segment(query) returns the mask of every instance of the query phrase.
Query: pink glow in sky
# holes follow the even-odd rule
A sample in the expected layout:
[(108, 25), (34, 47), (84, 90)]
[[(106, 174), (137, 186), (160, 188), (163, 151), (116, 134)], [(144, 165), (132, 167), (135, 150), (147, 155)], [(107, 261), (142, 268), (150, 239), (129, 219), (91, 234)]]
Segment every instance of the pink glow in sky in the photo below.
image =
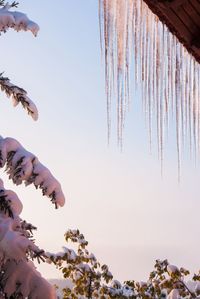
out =
[[(152, 269), (155, 259), (167, 258), (173, 263), (190, 269), (195, 272), (198, 268), (199, 228), (198, 222), (200, 205), (199, 196), (199, 167), (195, 167), (193, 162), (187, 159), (183, 166), (181, 184), (177, 183), (177, 168), (176, 151), (169, 142), (166, 152), (164, 164), (164, 178), (160, 174), (160, 168), (155, 145), (150, 156), (148, 138), (139, 101), (135, 100), (128, 115), (124, 138), (124, 148), (122, 154), (117, 147), (116, 136), (113, 127), (111, 145), (107, 147), (106, 117), (106, 100), (104, 90), (104, 71), (100, 53), (98, 18), (98, 1), (69, 1), (61, 0), (56, 7), (53, 1), (23, 0), (20, 4), (20, 10), (25, 12), (40, 25), (41, 30), (37, 38), (33, 38), (31, 34), (11, 32), (1, 36), (1, 70), (14, 82), (27, 90), (39, 108), (39, 121), (35, 123), (19, 108), (13, 109), (6, 98), (1, 100), (1, 135), (14, 137), (22, 143), (25, 148), (35, 153), (60, 181), (67, 198), (65, 207), (56, 211), (46, 199), (32, 187), (13, 187), (11, 183), (6, 181), (4, 186), (16, 190), (24, 205), (23, 217), (38, 227), (36, 236), (39, 245), (49, 251), (59, 251), (64, 244), (64, 232), (69, 228), (79, 228), (89, 242), (91, 250), (103, 263), (107, 263), (117, 279), (145, 279)], [(59, 275), (55, 270), (47, 266), (41, 266), (44, 275), (50, 279)]]

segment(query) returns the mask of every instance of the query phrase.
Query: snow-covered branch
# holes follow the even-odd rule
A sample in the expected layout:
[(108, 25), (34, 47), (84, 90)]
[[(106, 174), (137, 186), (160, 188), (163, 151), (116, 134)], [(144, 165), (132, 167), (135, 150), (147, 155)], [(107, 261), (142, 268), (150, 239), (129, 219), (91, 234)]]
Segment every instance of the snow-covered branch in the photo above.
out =
[[(71, 289), (67, 288), (63, 289), (64, 295), (63, 299), (67, 299), (71, 298), (75, 299), (84, 298), (124, 298), (116, 295), (123, 294), (118, 291), (119, 290), (115, 291), (111, 284), (112, 279), (113, 277), (107, 265), (101, 265), (97, 260), (94, 254), (90, 253), (87, 248), (88, 243), (80, 232), (79, 230), (68, 230), (65, 234), (65, 240), (77, 244), (77, 250), (75, 251), (66, 247), (63, 247), (63, 251), (56, 254), (50, 253), (45, 253), (49, 258), (49, 263), (53, 262), (58, 268), (62, 270), (64, 278), (70, 279), (74, 286)], [(111, 293), (115, 295), (112, 297), (106, 296)]]
[(0, 214), (0, 249), (1, 255), (5, 256), (7, 260), (8, 259), (14, 259), (17, 261), (27, 258), (27, 254), (32, 257), (41, 252), (41, 251), (33, 242), (29, 237), (31, 235), (26, 232), (26, 228), (21, 220), (19, 216), (21, 212), (23, 207), (21, 202), (18, 197), (13, 191), (5, 189), (2, 181), (0, 178), (0, 207), (3, 202), (4, 206), (6, 201), (9, 208), (9, 213), (7, 213), (6, 209), (1, 209)]
[(114, 299), (166, 299), (200, 299), (200, 272), (194, 275), (189, 282), (187, 277), (190, 273), (187, 269), (170, 264), (167, 260), (156, 260), (153, 272), (151, 272), (147, 281), (141, 281), (131, 280), (121, 283), (117, 280), (114, 280), (112, 275), (107, 265), (101, 265), (93, 254), (90, 254), (87, 248), (88, 243), (82, 234), (77, 230), (68, 230), (65, 235), (66, 242), (76, 243), (77, 247), (75, 250), (63, 247), (63, 251), (56, 254), (46, 253), (52, 263), (53, 263), (61, 270), (65, 279), (70, 279), (72, 285), (63, 289), (63, 297), (58, 297), (65, 299), (95, 298)]
[(17, 263), (13, 260), (8, 260), (4, 267), (5, 272), (1, 280), (1, 284), (6, 295), (7, 295), (9, 299), (11, 295), (15, 294), (22, 297), (12, 297), (15, 298), (27, 298), (48, 299), (55, 299), (56, 297), (55, 290), (41, 275), (36, 269), (34, 265), (31, 261), (21, 261)]
[(16, 11), (10, 11), (10, 9), (14, 6), (11, 4), (6, 3), (1, 9), (0, 7), (0, 32), (5, 32), (10, 28), (12, 28), (17, 31), (23, 30), (26, 31), (30, 31), (36, 36), (39, 30), (39, 26), (34, 22), (29, 19), (26, 15), (26, 14)]
[(23, 89), (11, 83), (9, 79), (7, 77), (3, 77), (1, 73), (0, 75), (0, 87), (3, 92), (5, 92), (7, 96), (11, 98), (13, 102), (13, 106), (17, 106), (20, 102), (23, 107), (34, 120), (37, 120), (38, 118), (38, 112), (37, 108), (27, 95), (27, 92)]
[(8, 208), (9, 212), (8, 214), (6, 209), (0, 209), (0, 287), (0, 294), (1, 290), (8, 297), (0, 296), (0, 298), (9, 298), (12, 296), (17, 296), (13, 298), (23, 298), (54, 299), (56, 298), (54, 289), (46, 280), (42, 278), (39, 272), (37, 272), (33, 264), (29, 259), (40, 259), (44, 260), (45, 256), (44, 251), (38, 248), (31, 239), (30, 231), (36, 228), (22, 220), (19, 216), (22, 210), (22, 204), (17, 195), (12, 191), (4, 189), (3, 180), (0, 180), (0, 207), (2, 207), (2, 202)]
[(27, 185), (33, 183), (36, 188), (40, 188), (43, 194), (50, 198), (53, 204), (54, 203), (56, 207), (63, 206), (65, 202), (65, 198), (61, 188), (60, 184), (54, 177), (51, 173), (44, 165), (40, 163), (37, 157), (23, 148), (21, 144), (16, 140), (12, 138), (4, 138), (0, 137), (0, 168), (6, 166), (6, 171), (8, 174), (10, 179), (17, 185), (21, 184), (23, 181)]
[[(17, 31), (23, 30), (26, 31), (30, 31), (36, 36), (39, 30), (39, 26), (34, 22), (29, 19), (25, 14), (17, 11), (11, 11), (10, 9), (17, 6), (18, 3), (14, 1), (12, 4), (7, 3), (6, 4), (4, 0), (0, 0), (0, 6), (2, 6), (0, 9), (0, 32), (6, 32), (10, 27)], [(5, 92), (7, 96), (12, 98), (14, 107), (20, 103), (22, 104), (23, 108), (27, 110), (28, 114), (30, 114), (34, 120), (38, 120), (38, 112), (36, 107), (34, 103), (30, 99), (27, 95), (27, 92), (23, 89), (11, 83), (7, 77), (3, 77), (1, 72), (0, 77), (0, 86), (1, 90)]]

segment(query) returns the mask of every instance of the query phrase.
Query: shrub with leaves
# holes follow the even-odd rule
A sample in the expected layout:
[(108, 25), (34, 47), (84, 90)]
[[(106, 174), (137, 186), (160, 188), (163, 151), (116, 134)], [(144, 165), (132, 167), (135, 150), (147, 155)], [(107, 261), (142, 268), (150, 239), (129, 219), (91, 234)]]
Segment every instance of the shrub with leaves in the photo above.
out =
[(49, 258), (49, 262), (54, 264), (62, 271), (64, 279), (69, 279), (72, 283), (72, 287), (67, 287), (63, 289), (63, 299), (75, 299), (86, 298), (90, 299), (94, 298), (105, 299), (112, 299), (116, 298), (123, 299), (179, 299), (185, 298), (186, 299), (200, 298), (200, 272), (192, 277), (188, 278), (190, 273), (187, 269), (178, 267), (170, 264), (167, 260), (157, 260), (154, 266), (154, 270), (150, 273), (149, 278), (146, 282), (142, 281), (129, 280), (122, 283), (113, 279), (113, 276), (106, 264), (101, 265), (95, 256), (89, 252), (87, 248), (88, 244), (83, 235), (77, 230), (68, 230), (65, 235), (66, 242), (76, 246), (70, 249), (67, 247), (63, 247), (63, 251), (56, 254), (50, 253), (45, 253)]

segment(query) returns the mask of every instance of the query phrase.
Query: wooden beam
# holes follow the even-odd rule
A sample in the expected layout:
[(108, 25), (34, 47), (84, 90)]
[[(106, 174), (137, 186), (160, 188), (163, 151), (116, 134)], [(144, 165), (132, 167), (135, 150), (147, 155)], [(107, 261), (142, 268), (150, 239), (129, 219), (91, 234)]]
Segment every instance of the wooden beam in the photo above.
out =
[(196, 60), (200, 63), (200, 0), (144, 0), (152, 11), (159, 17), (160, 21), (164, 23), (169, 29), (179, 40), (190, 53), (194, 56)]

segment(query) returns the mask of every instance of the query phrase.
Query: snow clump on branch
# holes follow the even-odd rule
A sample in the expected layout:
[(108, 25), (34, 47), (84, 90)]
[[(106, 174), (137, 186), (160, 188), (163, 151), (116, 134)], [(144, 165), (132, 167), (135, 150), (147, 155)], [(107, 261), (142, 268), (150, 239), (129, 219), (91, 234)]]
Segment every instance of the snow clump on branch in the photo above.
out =
[(55, 207), (62, 207), (65, 202), (65, 198), (63, 193), (61, 187), (60, 183), (56, 180), (49, 170), (44, 165), (40, 163), (37, 157), (23, 148), (21, 144), (16, 140), (12, 138), (5, 138), (0, 137), (0, 168), (6, 167), (6, 171), (13, 183), (19, 186), (23, 181), (26, 186), (33, 183), (36, 188), (42, 189), (42, 193), (51, 199), (52, 203), (55, 204)]
[(23, 107), (28, 113), (35, 121), (38, 119), (38, 111), (36, 106), (35, 105), (27, 95), (27, 92), (23, 89), (11, 83), (9, 79), (6, 77), (2, 77), (3, 73), (1, 73), (0, 76), (0, 86), (1, 90), (5, 92), (8, 98), (10, 96), (13, 102), (13, 106), (16, 107), (20, 102)]
[(26, 15), (26, 14), (20, 12), (14, 11), (10, 11), (10, 9), (14, 6), (7, 4), (1, 8), (0, 9), (0, 32), (5, 32), (10, 28), (12, 28), (17, 31), (23, 30), (26, 31), (30, 31), (32, 32), (34, 36), (36, 36), (39, 30), (39, 26), (34, 22), (29, 19)]
[(17, 195), (12, 191), (4, 189), (3, 181), (0, 178), (0, 265), (1, 271), (0, 282), (1, 280), (0, 289), (0, 298), (5, 298), (1, 296), (1, 288), (3, 288), (4, 292), (9, 298), (14, 294), (16, 294), (16, 286), (17, 288), (17, 294), (22, 296), (24, 298), (55, 299), (55, 290), (40, 274), (35, 268), (33, 263), (28, 258), (41, 260), (44, 261), (45, 257), (45, 252), (37, 247), (32, 240), (32, 235), (31, 230), (36, 228), (33, 226), (23, 221), (19, 216), (22, 211), (22, 204)]

